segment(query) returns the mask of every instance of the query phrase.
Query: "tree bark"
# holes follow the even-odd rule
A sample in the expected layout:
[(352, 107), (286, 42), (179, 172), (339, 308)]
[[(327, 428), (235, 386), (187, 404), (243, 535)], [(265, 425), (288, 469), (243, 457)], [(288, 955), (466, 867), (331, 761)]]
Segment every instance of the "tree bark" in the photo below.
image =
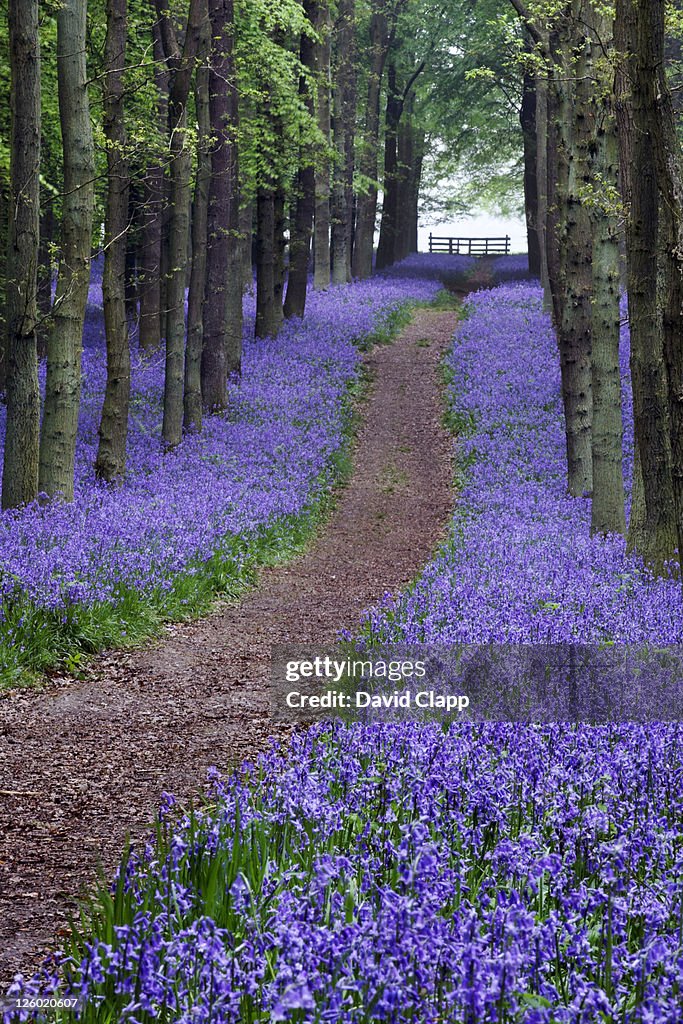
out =
[(11, 70), (10, 207), (7, 259), (7, 417), (2, 494), (2, 508), (15, 507), (34, 500), (38, 493), (38, 474), (40, 395), (38, 386), (36, 324), (37, 306), (37, 264), (39, 241), (39, 180), (41, 139), (39, 13), (37, 0), (10, 0), (8, 13), (10, 66)]
[(394, 263), (394, 255), (398, 214), (398, 128), (403, 108), (403, 100), (398, 88), (395, 62), (391, 60), (387, 66), (387, 89), (385, 123), (383, 190), (383, 198), (381, 224), (376, 259), (376, 270), (382, 270)]
[(38, 269), (38, 293), (37, 297), (38, 313), (37, 333), (38, 339), (38, 354), (39, 360), (47, 356), (47, 345), (50, 326), (50, 319), (52, 307), (52, 265), (53, 261), (52, 250), (55, 240), (57, 224), (54, 209), (53, 197), (43, 188), (41, 196), (40, 239)]
[(94, 199), (95, 157), (89, 105), (85, 51), (87, 0), (65, 0), (57, 11), (57, 59), (59, 103), (64, 169), (64, 193), (62, 213), (62, 246), (51, 330), (48, 338), (45, 401), (40, 442), (39, 473), (39, 490), (51, 497), (60, 495), (68, 501), (73, 500), (75, 455), (80, 398), (82, 337), (89, 282)]
[(204, 346), (202, 360), (202, 399), (205, 410), (212, 413), (227, 407), (227, 374), (240, 371), (242, 335), (242, 295), (239, 210), (240, 194), (237, 135), (239, 126), (238, 98), (234, 57), (234, 23), (233, 0), (208, 0), (213, 46), (210, 66), (209, 97), (211, 126), (214, 143), (211, 150), (206, 295), (204, 310)]
[(661, 229), (663, 317), (663, 349), (667, 380), (669, 423), (671, 436), (672, 482), (675, 508), (678, 555), (683, 582), (683, 169), (683, 155), (677, 129), (677, 115), (665, 68), (665, 4), (660, 0), (653, 0), (647, 5), (639, 5), (638, 12), (640, 24), (639, 37), (650, 41), (651, 47), (642, 57), (650, 63), (651, 86), (645, 100), (649, 110), (662, 206)]
[(635, 488), (628, 534), (628, 547), (636, 550), (656, 572), (674, 557), (677, 537), (667, 385), (664, 358), (662, 317), (658, 307), (657, 274), (659, 223), (659, 198), (652, 116), (655, 88), (653, 43), (644, 30), (643, 11), (631, 0), (618, 0), (615, 25), (617, 53), (617, 116), (620, 156), (620, 177), (626, 217), (627, 267), (635, 444), (642, 485), (642, 501), (636, 501)]
[[(162, 267), (162, 230), (166, 205), (166, 186), (161, 151), (158, 157), (152, 158), (146, 168), (143, 180), (143, 207), (141, 215), (141, 240), (139, 256), (139, 348), (145, 352), (153, 352), (160, 348), (165, 334), (166, 315), (163, 294), (164, 271)], [(163, 136), (167, 133), (168, 111), (169, 75), (165, 63), (159, 28), (157, 24), (153, 28), (155, 71), (155, 83), (158, 94), (159, 121), (163, 126)], [(161, 148), (161, 136), (158, 143)]]
[[(285, 318), (303, 317), (305, 310), (313, 221), (317, 207), (316, 192), (316, 173), (310, 148), (302, 138), (299, 145), (299, 164), (295, 184), (294, 197), (295, 211), (290, 234), (289, 257), (289, 270), (284, 310)], [(302, 66), (313, 75), (316, 70), (316, 46), (308, 34), (302, 33), (300, 43), (300, 58)], [(307, 76), (301, 74), (299, 82), (299, 95), (311, 119), (315, 117), (315, 103)], [(306, 14), (312, 25), (317, 25), (318, 3), (309, 1), (304, 5)], [(315, 271), (317, 280), (319, 251), (316, 243), (316, 258)]]
[(257, 198), (256, 272), (256, 311), (255, 334), (257, 338), (275, 337), (278, 332), (280, 324), (275, 305), (275, 213), (274, 190), (272, 186), (262, 186), (258, 189)]
[(556, 188), (557, 156), (556, 133), (554, 125), (550, 123), (550, 89), (547, 75), (539, 74), (536, 78), (536, 100), (535, 123), (537, 148), (536, 161), (537, 191), (537, 229), (539, 248), (539, 276), (544, 295), (544, 308), (549, 314), (553, 312), (553, 291), (551, 285), (551, 263), (556, 257), (556, 247), (551, 251), (552, 240), (557, 237), (553, 233), (555, 224), (551, 220), (551, 198), (555, 196)]
[(273, 314), (276, 327), (276, 335), (284, 323), (283, 299), (286, 271), (286, 245), (285, 232), (287, 224), (286, 219), (286, 198), (284, 185), (280, 182), (274, 191), (274, 276), (273, 280), (274, 290)]
[[(606, 202), (594, 204), (590, 209), (592, 232), (592, 359), (592, 495), (591, 532), (601, 534), (625, 533), (623, 466), (623, 438), (619, 352), (620, 334), (620, 280), (619, 225), (615, 212), (609, 208), (609, 195)], [(602, 47), (611, 49), (612, 24), (591, 9), (585, 13), (592, 32), (588, 47), (589, 63), (585, 69), (586, 78), (593, 82), (590, 107), (592, 140), (590, 148), (591, 178), (597, 189), (604, 187), (616, 191), (618, 180), (618, 146), (612, 92), (598, 76), (592, 52)]]
[(560, 172), (558, 176), (557, 204), (559, 223), (559, 309), (556, 323), (559, 343), (566, 438), (569, 494), (579, 496), (592, 490), (592, 374), (591, 367), (592, 295), (592, 238), (590, 217), (581, 197), (581, 190), (588, 180), (587, 160), (590, 135), (587, 110), (590, 99), (590, 85), (585, 76), (575, 75), (574, 54), (586, 46), (585, 39), (577, 32), (578, 24), (568, 15), (563, 20), (558, 50), (560, 62), (554, 82), (557, 93)]
[(399, 123), (398, 129), (397, 152), (398, 160), (396, 190), (396, 225), (393, 257), (394, 263), (406, 258), (411, 251), (417, 251), (417, 243), (413, 249), (413, 234), (417, 227), (417, 205), (419, 197), (419, 181), (416, 177), (421, 164), (415, 142), (415, 133), (413, 119), (415, 96), (411, 93), (406, 101), (404, 114)]
[(107, 0), (107, 31), (105, 45), (105, 73), (103, 81), (104, 128), (107, 144), (108, 185), (105, 224), (105, 260), (103, 278), (103, 292), (107, 361), (107, 381), (99, 431), (99, 444), (95, 467), (97, 476), (109, 482), (119, 482), (125, 474), (129, 410), (131, 366), (126, 305), (126, 229), (128, 216), (130, 179), (124, 111), (124, 75), (127, 34), (127, 0)]
[(191, 156), (187, 141), (187, 103), (199, 40), (201, 21), (201, 0), (191, 0), (182, 52), (179, 46), (167, 0), (155, 0), (166, 61), (171, 75), (169, 102), (170, 173), (169, 196), (169, 269), (166, 289), (167, 317), (164, 398), (162, 437), (166, 447), (174, 447), (181, 443), (184, 407), (185, 293), (190, 235), (191, 169)]
[(391, 40), (387, 18), (383, 13), (374, 12), (372, 16), (370, 30), (370, 60), (363, 146), (360, 158), (360, 172), (363, 179), (363, 192), (357, 197), (356, 219), (353, 254), (353, 276), (360, 279), (368, 278), (372, 273), (373, 247), (377, 205), (377, 188), (381, 85), (387, 55)]
[(536, 277), (541, 278), (541, 253), (539, 236), (538, 156), (539, 144), (536, 128), (537, 95), (536, 76), (527, 72), (524, 76), (523, 92), (520, 113), (520, 121), (523, 135), (524, 151), (524, 181), (525, 211), (527, 231), (529, 272)]
[(332, 283), (337, 285), (351, 282), (351, 259), (353, 239), (353, 179), (355, 160), (356, 76), (355, 67), (355, 0), (340, 0), (334, 29), (335, 51), (334, 95), (334, 143), (336, 155), (333, 171), (333, 186), (331, 216)]
[(315, 167), (315, 222), (314, 245), (314, 289), (321, 290), (329, 287), (331, 272), (331, 249), (330, 234), (331, 226), (329, 145), (331, 128), (330, 80), (331, 47), (329, 3), (325, 0), (315, 4), (317, 8), (315, 19), (316, 28), (321, 36), (321, 42), (315, 46), (315, 64), (318, 77), (316, 111), (318, 129), (323, 139), (323, 149), (318, 155)]
[(192, 252), (188, 302), (188, 318), (185, 363), (183, 430), (190, 432), (202, 432), (202, 382), (201, 378), (207, 269), (207, 243), (209, 192), (211, 175), (211, 126), (209, 100), (209, 51), (211, 44), (211, 33), (208, 18), (208, 8), (204, 8), (205, 17), (200, 44), (201, 61), (195, 73), (195, 110), (197, 122), (197, 165), (191, 219), (191, 244)]
[(253, 231), (254, 209), (254, 202), (251, 200), (240, 209), (239, 217), (241, 264), (241, 272), (242, 292), (253, 292), (253, 267), (252, 256), (254, 237)]

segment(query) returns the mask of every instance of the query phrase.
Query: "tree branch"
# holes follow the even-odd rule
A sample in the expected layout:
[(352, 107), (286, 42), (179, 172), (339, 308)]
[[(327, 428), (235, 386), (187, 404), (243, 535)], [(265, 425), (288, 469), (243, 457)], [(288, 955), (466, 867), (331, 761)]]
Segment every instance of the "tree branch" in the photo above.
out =
[(524, 24), (527, 30), (535, 43), (540, 44), (544, 43), (543, 35), (534, 22), (523, 0), (509, 0), (512, 6)]

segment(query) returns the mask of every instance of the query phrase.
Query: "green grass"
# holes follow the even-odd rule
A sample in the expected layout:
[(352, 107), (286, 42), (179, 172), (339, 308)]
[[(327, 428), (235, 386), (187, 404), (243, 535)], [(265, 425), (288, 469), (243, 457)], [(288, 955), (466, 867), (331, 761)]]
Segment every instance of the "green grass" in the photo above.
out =
[[(158, 588), (143, 595), (131, 587), (121, 587), (115, 601), (86, 606), (78, 604), (54, 610), (37, 607), (19, 594), (2, 605), (0, 627), (0, 690), (20, 686), (41, 686), (51, 671), (81, 676), (93, 655), (104, 649), (132, 648), (160, 634), (165, 624), (205, 617), (219, 602), (236, 601), (256, 582), (259, 568), (289, 560), (304, 551), (329, 517), (339, 490), (349, 479), (352, 469), (352, 443), (359, 421), (359, 406), (368, 390), (368, 373), (362, 369), (359, 379), (349, 387), (344, 404), (344, 423), (341, 445), (332, 458), (329, 476), (333, 480), (300, 514), (283, 518), (254, 534), (228, 537), (208, 560), (198, 560), (176, 576), (169, 589)], [(391, 342), (410, 321), (414, 304), (407, 303), (386, 313), (373, 333), (357, 342), (362, 352)]]

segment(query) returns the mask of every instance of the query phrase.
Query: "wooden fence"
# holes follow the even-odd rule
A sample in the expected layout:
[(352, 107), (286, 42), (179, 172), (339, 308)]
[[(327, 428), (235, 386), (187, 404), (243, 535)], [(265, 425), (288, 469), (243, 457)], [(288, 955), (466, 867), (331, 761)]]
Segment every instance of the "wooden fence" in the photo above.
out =
[(430, 233), (429, 238), (429, 253), (445, 253), (452, 255), (484, 256), (493, 255), (508, 255), (510, 250), (510, 236), (491, 238), (466, 238), (442, 236), (435, 236)]

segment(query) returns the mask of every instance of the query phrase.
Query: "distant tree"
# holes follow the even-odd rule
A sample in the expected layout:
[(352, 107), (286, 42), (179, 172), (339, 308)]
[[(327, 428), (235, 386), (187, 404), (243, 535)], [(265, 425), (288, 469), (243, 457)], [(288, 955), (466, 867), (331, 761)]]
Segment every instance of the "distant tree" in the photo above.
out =
[(313, 285), (316, 290), (326, 289), (330, 283), (331, 267), (330, 230), (331, 203), (330, 198), (331, 172), (329, 150), (331, 138), (331, 24), (329, 3), (325, 0), (318, 3), (314, 23), (319, 35), (319, 40), (315, 47), (315, 68), (317, 77), (315, 113), (320, 140), (315, 167), (315, 199), (314, 274)]
[(3, 508), (14, 507), (34, 500), (38, 493), (40, 394), (38, 384), (36, 323), (37, 307), (37, 266), (39, 239), (39, 185), (41, 145), (39, 9), (37, 0), (9, 0), (8, 12), (11, 83), (10, 183), (9, 206), (10, 211), (7, 256), (7, 288), (6, 311), (8, 332), (6, 388), (7, 394), (7, 423), (5, 440), (2, 497)]
[(352, 266), (354, 278), (367, 279), (372, 273), (373, 248), (377, 205), (378, 156), (380, 135), (380, 106), (383, 76), (387, 57), (395, 36), (399, 16), (405, 5), (405, 0), (396, 0), (393, 4), (386, 0), (372, 0), (369, 33), (369, 64), (367, 78), (367, 96), (359, 166), (363, 191), (358, 194)]
[(351, 261), (353, 238), (353, 183), (355, 159), (356, 88), (357, 84), (356, 51), (355, 0), (339, 0), (332, 36), (333, 60), (333, 128), (335, 157), (332, 170), (333, 177), (331, 207), (331, 247), (332, 281), (336, 285), (351, 282)]

